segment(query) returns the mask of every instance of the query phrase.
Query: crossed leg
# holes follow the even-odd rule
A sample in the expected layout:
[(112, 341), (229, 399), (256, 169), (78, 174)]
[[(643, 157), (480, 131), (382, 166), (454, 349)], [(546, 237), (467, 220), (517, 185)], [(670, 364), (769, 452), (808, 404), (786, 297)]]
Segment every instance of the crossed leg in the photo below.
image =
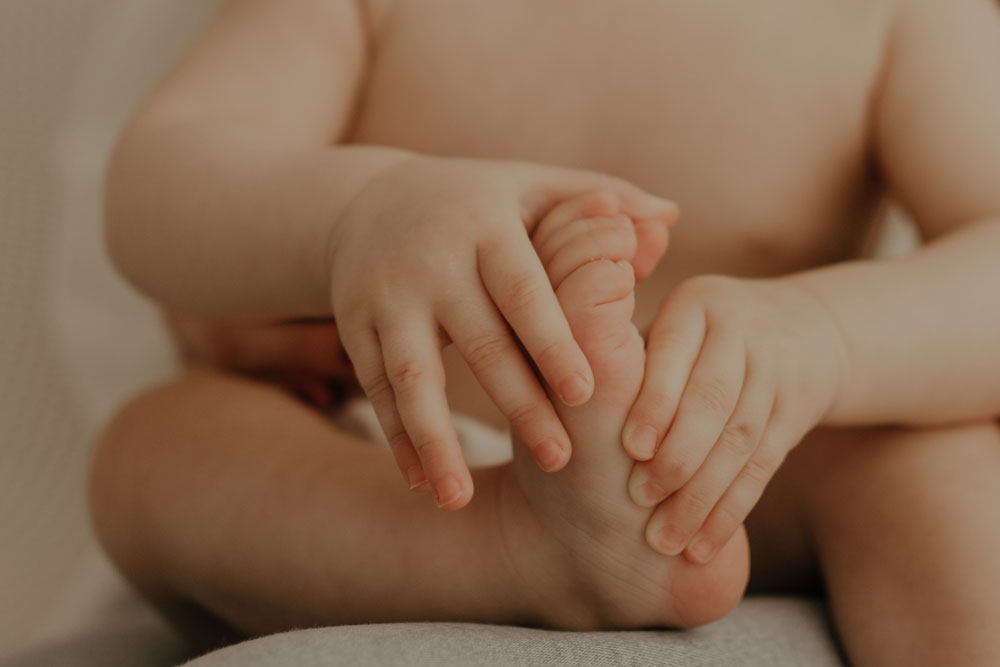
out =
[[(93, 473), (93, 512), (99, 537), (125, 574), (177, 622), (195, 630), (205, 628), (203, 611), (246, 634), (306, 625), (416, 619), (439, 619), (538, 624), (572, 628), (699, 624), (725, 614), (740, 596), (747, 571), (743, 532), (706, 568), (659, 556), (646, 547), (642, 535), (649, 511), (632, 505), (625, 491), (630, 464), (617, 437), (642, 378), (643, 344), (631, 324), (633, 277), (614, 262), (594, 261), (562, 281), (556, 293), (595, 372), (598, 392), (585, 407), (559, 410), (574, 443), (573, 461), (561, 473), (541, 474), (518, 447), (514, 464), (475, 472), (476, 498), (465, 511), (448, 515), (403, 487), (388, 455), (344, 433), (276, 388), (218, 374), (192, 373), (131, 402), (113, 421), (98, 450)], [(856, 664), (988, 664), (1000, 651), (1000, 529), (1000, 522), (989, 520), (1000, 507), (1000, 432), (993, 423), (940, 429), (816, 430), (793, 452), (748, 522), (754, 555), (752, 586), (758, 590), (801, 590), (822, 576), (846, 651)]]
[(852, 665), (996, 665), (1000, 650), (1000, 520), (1000, 427), (991, 422), (935, 429), (852, 429), (815, 431), (791, 454), (747, 524), (753, 556), (751, 590), (806, 589), (821, 575), (838, 632)]
[(92, 476), (92, 507), (97, 532), (110, 555), (129, 579), (181, 626), (195, 632), (204, 627), (202, 610), (247, 635), (305, 626), (402, 620), (454, 620), (534, 624), (563, 628), (684, 626), (702, 624), (725, 615), (741, 598), (748, 571), (746, 539), (742, 529), (709, 565), (692, 565), (682, 557), (664, 558), (648, 548), (642, 535), (651, 510), (633, 505), (625, 487), (632, 463), (618, 443), (624, 418), (641, 385), (644, 359), (643, 343), (631, 322), (634, 280), (629, 264), (589, 260), (560, 283), (556, 294), (594, 370), (597, 388), (589, 404), (578, 408), (557, 407), (575, 446), (571, 462), (559, 473), (542, 473), (519, 446), (512, 464), (474, 472), (476, 492), (471, 505), (457, 513), (440, 512), (427, 497), (407, 492), (388, 454), (337, 430), (323, 418), (273, 387), (212, 373), (192, 373), (133, 401), (112, 421), (98, 449)]

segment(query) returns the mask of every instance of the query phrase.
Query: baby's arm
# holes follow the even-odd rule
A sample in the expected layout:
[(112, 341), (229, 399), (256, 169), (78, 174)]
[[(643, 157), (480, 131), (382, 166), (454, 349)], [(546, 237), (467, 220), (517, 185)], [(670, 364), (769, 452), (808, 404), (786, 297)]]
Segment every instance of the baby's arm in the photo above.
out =
[(912, 214), (928, 244), (913, 255), (894, 261), (856, 262), (808, 273), (792, 278), (815, 295), (836, 318), (850, 358), (841, 391), (825, 417), (827, 423), (858, 425), (888, 423), (927, 425), (1000, 416), (1000, 251), (1000, 5), (994, 0), (920, 0), (902, 3), (876, 108), (875, 139), (878, 159), (892, 192)]
[(190, 316), (180, 313), (166, 311), (163, 318), (176, 344), (179, 360), (188, 368), (206, 368), (236, 373), (282, 386), (304, 402), (322, 410), (332, 409), (360, 392), (355, 375), (340, 341), (336, 325), (331, 319), (307, 319), (278, 322), (238, 324)]
[(370, 48), (361, 14), (349, 0), (235, 0), (225, 4), (215, 23), (125, 131), (111, 166), (108, 188), (108, 238), (116, 263), (135, 284), (174, 310), (217, 318), (244, 319), (333, 316), (362, 385), (371, 399), (401, 468), (411, 487), (432, 489), (439, 504), (455, 510), (465, 505), (472, 494), (471, 479), (462, 459), (444, 395), (440, 346), (453, 341), (489, 394), (544, 469), (557, 470), (569, 460), (569, 440), (519, 346), (523, 345), (544, 378), (568, 404), (585, 403), (593, 389), (590, 368), (572, 335), (528, 235), (540, 218), (563, 201), (601, 191), (631, 220), (657, 222), (662, 236), (676, 212), (672, 205), (615, 179), (595, 174), (525, 164), (434, 158), (387, 148), (335, 145), (346, 137)]
[(855, 261), (770, 281), (695, 278), (669, 295), (650, 334), (644, 386), (624, 429), (625, 448), (640, 462), (630, 481), (633, 497), (643, 505), (659, 505), (647, 532), (652, 545), (665, 553), (685, 552), (696, 560), (710, 559), (748, 514), (786, 454), (815, 424), (860, 425), (896, 423), (922, 425), (1000, 416), (1000, 260), (1000, 6), (993, 0), (915, 0), (900, 4), (874, 108), (874, 144), (886, 179), (899, 200), (909, 208), (929, 243), (911, 256), (889, 261)]
[(208, 316), (251, 319), (328, 314), (330, 307), (324, 255), (332, 221), (373, 175), (408, 156), (400, 151), (365, 147), (330, 150), (330, 145), (344, 134), (361, 80), (366, 45), (362, 21), (351, 2), (241, 0), (228, 2), (197, 43), (139, 111), (121, 137), (110, 167), (107, 191), (108, 240), (115, 262), (131, 281), (165, 305)]

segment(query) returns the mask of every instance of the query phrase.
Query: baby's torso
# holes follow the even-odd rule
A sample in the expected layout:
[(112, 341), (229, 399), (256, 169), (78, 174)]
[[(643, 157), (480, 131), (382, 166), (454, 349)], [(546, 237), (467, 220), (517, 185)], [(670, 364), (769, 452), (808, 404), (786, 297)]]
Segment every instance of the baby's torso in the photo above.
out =
[(683, 213), (669, 252), (654, 276), (638, 289), (637, 324), (647, 326), (662, 295), (684, 277), (709, 272), (748, 276), (778, 275), (857, 255), (882, 200), (872, 162), (868, 121), (882, 66), (891, 0), (765, 0), (761, 2), (666, 0), (367, 0), (374, 39), (372, 62), (350, 138), (355, 142), (386, 144), (438, 155), (513, 159), (584, 168), (614, 174), (679, 203)]

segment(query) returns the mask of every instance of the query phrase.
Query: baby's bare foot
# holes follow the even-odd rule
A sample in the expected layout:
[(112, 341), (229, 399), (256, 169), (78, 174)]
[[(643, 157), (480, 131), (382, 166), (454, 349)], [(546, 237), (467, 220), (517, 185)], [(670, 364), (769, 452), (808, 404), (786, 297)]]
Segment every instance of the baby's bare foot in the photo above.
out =
[(598, 260), (584, 264), (558, 285), (557, 293), (574, 334), (592, 365), (597, 388), (592, 399), (582, 407), (568, 408), (553, 400), (573, 443), (572, 460), (562, 472), (542, 473), (523, 447), (515, 446), (516, 457), (506, 480), (503, 513), (511, 562), (537, 596), (541, 623), (572, 629), (657, 626), (686, 627), (707, 623), (728, 614), (742, 596), (748, 573), (748, 551), (742, 529), (709, 565), (694, 566), (681, 557), (662, 557), (648, 547), (643, 533), (651, 511), (634, 505), (627, 493), (627, 479), (633, 463), (620, 446), (620, 434), (627, 411), (637, 395), (643, 377), (644, 345), (632, 322), (634, 277), (629, 263)]

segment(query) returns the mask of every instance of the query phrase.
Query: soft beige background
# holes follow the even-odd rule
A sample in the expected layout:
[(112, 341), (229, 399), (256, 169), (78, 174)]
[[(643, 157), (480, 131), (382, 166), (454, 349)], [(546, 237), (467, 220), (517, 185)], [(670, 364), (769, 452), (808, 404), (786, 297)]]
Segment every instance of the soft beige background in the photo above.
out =
[(47, 639), (110, 622), (116, 611), (137, 614), (89, 536), (85, 510), (85, 468), (93, 436), (112, 408), (132, 392), (170, 372), (172, 359), (152, 308), (117, 280), (105, 259), (100, 236), (100, 193), (103, 168), (112, 139), (131, 108), (213, 10), (212, 0), (0, 0), (0, 655)]
[(95, 548), (86, 523), (84, 471), (93, 434), (115, 404), (137, 388), (169, 372), (172, 360), (151, 308), (120, 283), (105, 262), (99, 230), (101, 176), (109, 145), (128, 111), (212, 10), (214, 2), (195, 0), (0, 0), (0, 655), (99, 620), (120, 602), (115, 580)]

